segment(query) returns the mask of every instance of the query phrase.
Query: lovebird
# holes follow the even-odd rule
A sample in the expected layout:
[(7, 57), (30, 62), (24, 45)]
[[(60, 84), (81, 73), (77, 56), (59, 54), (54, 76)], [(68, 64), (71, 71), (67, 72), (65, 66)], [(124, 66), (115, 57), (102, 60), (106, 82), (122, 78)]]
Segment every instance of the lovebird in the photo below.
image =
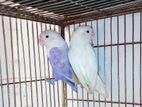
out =
[(39, 36), (38, 40), (40, 44), (41, 45), (46, 47), (47, 55), (52, 68), (52, 72), (55, 79), (49, 80), (49, 83), (54, 84), (55, 81), (61, 80), (68, 84), (69, 85), (70, 85), (73, 90), (77, 92), (77, 87), (73, 80), (74, 74), (74, 73), (71, 66), (69, 62), (68, 55), (68, 53), (69, 49), (67, 44), (64, 39), (60, 36), (60, 34), (55, 31), (49, 30), (41, 32), (40, 36)]
[(95, 91), (96, 91), (101, 95), (105, 97), (107, 96), (107, 91), (104, 83), (98, 74), (98, 69), (97, 60), (95, 52), (93, 48), (94, 33), (93, 29), (89, 26), (80, 26), (72, 33), (71, 38), (69, 50), (68, 54), (69, 58), (69, 60), (76, 75), (82, 85), (87, 91), (87, 92), (92, 93)]

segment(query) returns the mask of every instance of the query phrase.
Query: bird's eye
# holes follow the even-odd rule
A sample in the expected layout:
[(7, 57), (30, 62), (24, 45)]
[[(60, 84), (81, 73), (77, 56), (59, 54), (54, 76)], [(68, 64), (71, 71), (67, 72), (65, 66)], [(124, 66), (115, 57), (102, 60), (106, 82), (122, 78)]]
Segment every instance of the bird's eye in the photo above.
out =
[(47, 38), (50, 36), (46, 35), (46, 39)]
[(85, 31), (88, 33), (89, 33), (89, 30)]

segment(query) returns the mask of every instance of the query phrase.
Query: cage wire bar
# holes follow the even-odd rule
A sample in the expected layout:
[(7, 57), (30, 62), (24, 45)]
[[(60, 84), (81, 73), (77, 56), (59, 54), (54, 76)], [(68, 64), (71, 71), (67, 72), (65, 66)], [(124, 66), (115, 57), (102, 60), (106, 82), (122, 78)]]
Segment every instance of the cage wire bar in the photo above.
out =
[[(82, 0), (82, 4), (91, 5), (94, 9), (93, 3), (97, 8), (101, 10), (93, 11), (93, 12), (89, 9), (83, 12), (91, 11), (91, 13), (81, 14), (78, 9), (82, 12), (82, 8), (74, 7), (74, 3), (81, 3), (77, 0), (74, 2), (64, 1), (58, 2), (54, 2), (51, 7), (51, 3), (54, 1), (45, 1), (50, 4), (50, 7), (42, 6), (36, 3), (43, 0), (36, 1), (26, 0), (27, 1), (17, 0), (6, 0), (8, 1), (13, 1), (7, 5), (0, 4), (0, 30), (1, 34), (0, 39), (1, 40), (0, 47), (0, 107), (115, 107), (113, 106), (122, 107), (142, 107), (142, 11), (142, 4), (141, 0), (125, 1), (116, 1), (119, 3), (123, 3), (127, 2), (125, 6), (115, 7), (111, 6), (111, 3), (115, 4), (115, 1), (107, 1), (108, 5), (108, 8), (103, 9), (104, 6), (102, 5), (95, 4), (97, 2), (107, 4), (102, 1), (86, 1)], [(47, 58), (46, 53), (46, 49), (40, 46), (37, 41), (38, 36), (40, 33), (42, 31), (50, 29), (59, 32), (64, 39), (69, 43), (72, 33), (77, 27), (82, 25), (89, 25), (93, 28), (95, 32), (94, 49), (97, 55), (98, 59), (98, 68), (100, 68), (100, 72), (98, 72), (102, 77), (108, 86), (110, 91), (108, 98), (104, 98), (97, 93), (91, 94), (87, 93), (83, 88), (79, 87), (78, 86), (79, 92), (75, 93), (69, 86), (64, 83), (60, 81), (51, 86), (47, 81), (53, 78), (50, 65)], [(76, 13), (70, 13), (64, 10), (58, 10), (58, 5), (62, 8), (69, 7), (73, 8), (68, 10)], [(31, 8), (27, 8), (26, 6), (40, 6), (38, 7), (44, 10), (33, 10)], [(46, 10), (51, 10), (50, 11), (58, 14), (53, 14), (50, 18), (48, 15), (49, 12), (45, 12)], [(20, 5), (11, 7), (15, 3), (21, 3)], [(42, 1), (41, 4), (45, 4)], [(47, 14), (42, 14), (44, 12)]]

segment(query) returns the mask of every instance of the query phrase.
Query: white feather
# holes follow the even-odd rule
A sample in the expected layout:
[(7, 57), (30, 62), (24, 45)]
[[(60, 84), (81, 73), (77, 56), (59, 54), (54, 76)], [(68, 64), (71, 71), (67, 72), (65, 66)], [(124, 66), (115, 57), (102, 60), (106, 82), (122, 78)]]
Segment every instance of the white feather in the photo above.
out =
[[(90, 91), (88, 90), (93, 91), (95, 87), (96, 86), (90, 86), (91, 84), (95, 85), (92, 83), (95, 83), (97, 74), (97, 66), (95, 57), (92, 56), (96, 56), (95, 55), (92, 49), (90, 48), (88, 47), (90, 46), (85, 46), (87, 47), (81, 47), (74, 49), (70, 49), (68, 56), (69, 55), (70, 64), (71, 63), (74, 70), (77, 76), (84, 87), (86, 87), (87, 90)], [(88, 84), (89, 86), (89, 87), (87, 86)]]

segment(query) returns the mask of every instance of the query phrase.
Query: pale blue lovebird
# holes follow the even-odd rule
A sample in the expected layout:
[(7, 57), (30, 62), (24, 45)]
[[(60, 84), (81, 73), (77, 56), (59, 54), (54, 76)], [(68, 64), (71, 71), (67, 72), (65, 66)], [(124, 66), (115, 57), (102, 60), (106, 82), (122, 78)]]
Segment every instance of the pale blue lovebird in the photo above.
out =
[(49, 59), (50, 63), (52, 67), (52, 69), (53, 75), (55, 79), (49, 81), (49, 83), (53, 83), (58, 80), (62, 80), (69, 85), (70, 85), (73, 90), (77, 92), (77, 87), (73, 80), (73, 78), (74, 74), (71, 66), (69, 62), (68, 55), (68, 49), (69, 51), (67, 44), (64, 40), (60, 35), (60, 34), (54, 31), (50, 30), (46, 31), (45, 31), (41, 33), (39, 38), (38, 38), (40, 45), (45, 46), (47, 51), (47, 55)]
[(87, 92), (92, 93), (96, 90), (98, 93), (105, 97), (107, 97), (107, 93), (106, 88), (104, 83), (101, 79), (97, 72), (98, 72), (98, 68), (96, 55), (92, 46), (94, 38), (94, 33), (93, 29), (89, 26), (80, 26), (80, 27), (76, 29), (76, 31), (72, 34), (70, 43), (69, 52), (68, 54), (70, 62), (75, 73), (80, 82), (87, 91)]

